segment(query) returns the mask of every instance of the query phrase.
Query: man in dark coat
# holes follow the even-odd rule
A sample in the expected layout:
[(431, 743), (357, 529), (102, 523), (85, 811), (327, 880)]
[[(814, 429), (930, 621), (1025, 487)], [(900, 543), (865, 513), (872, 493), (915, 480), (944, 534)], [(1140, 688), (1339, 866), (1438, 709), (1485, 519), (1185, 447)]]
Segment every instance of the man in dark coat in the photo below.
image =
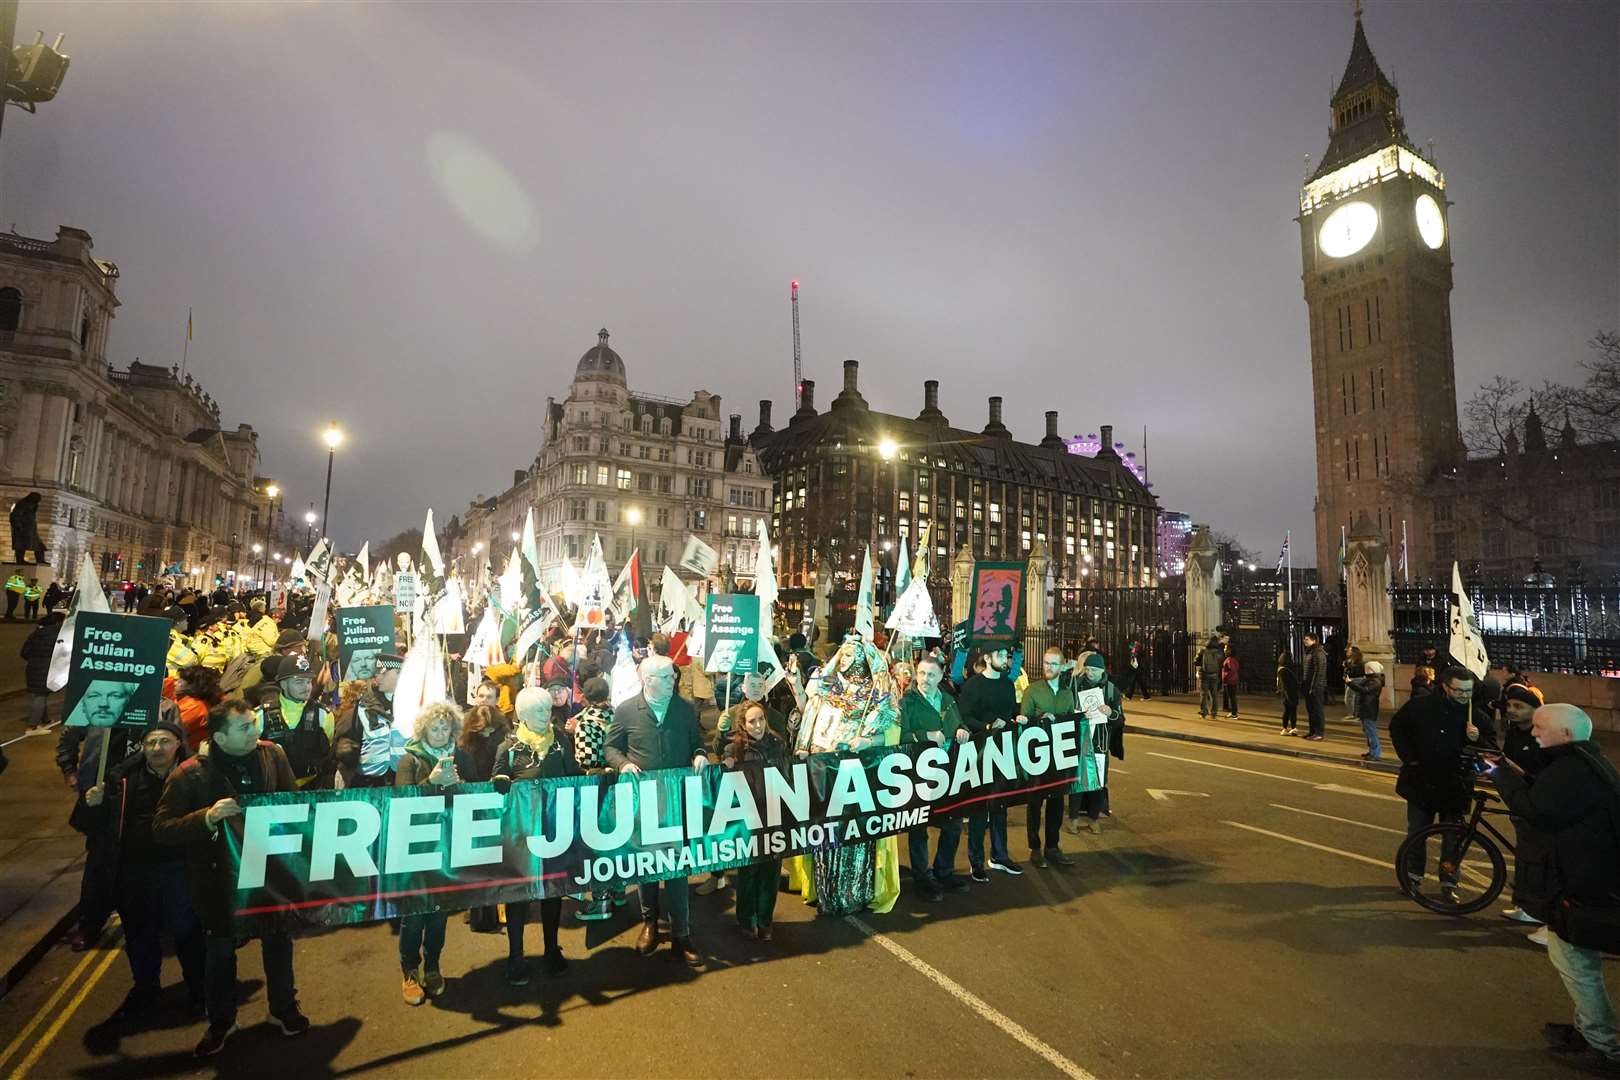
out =
[[(294, 791), (296, 784), (285, 754), (276, 744), (258, 739), (254, 710), (243, 698), (233, 696), (213, 708), (209, 715), (207, 751), (183, 763), (168, 778), (151, 827), (156, 842), (184, 847), (192, 900), (205, 930), (205, 974), (208, 1029), (194, 1051), (200, 1057), (216, 1055), (237, 1029), (235, 992), (237, 935), (233, 917), (235, 883), (230, 876), (225, 821), (242, 815), (241, 795)], [(303, 1034), (311, 1026), (298, 1007), (294, 982), (292, 940), (285, 931), (267, 931), (260, 938), (271, 1018), (287, 1036)]]
[(193, 1009), (200, 1012), (204, 1003), (204, 942), (202, 928), (192, 907), (183, 853), (154, 839), (151, 825), (168, 775), (189, 756), (183, 728), (171, 719), (159, 719), (142, 734), (139, 751), (109, 768), (104, 782), (88, 789), (75, 809), (72, 823), (84, 833), (100, 832), (115, 858), (117, 907), (122, 920), (133, 985), (114, 1017), (127, 1021), (147, 1011), (160, 997), (163, 932), (171, 934)]
[(51, 661), (63, 619), (62, 612), (47, 611), (44, 617), (25, 640), (19, 654), (25, 665), (25, 682), (31, 697), (28, 725), (29, 731), (44, 731), (49, 725), (48, 705), (50, 694), (47, 682)]
[(1328, 656), (1317, 635), (1313, 633), (1305, 633), (1303, 637), (1304, 653), (1300, 687), (1302, 698), (1306, 708), (1308, 723), (1307, 741), (1320, 741), (1324, 740), (1325, 720), (1324, 711)]
[[(1476, 684), (1475, 676), (1465, 668), (1455, 667), (1442, 672), (1441, 694), (1409, 700), (1390, 721), (1390, 737), (1402, 764), (1395, 791), (1407, 801), (1408, 836), (1432, 825), (1438, 816), (1440, 821), (1459, 822), (1471, 803), (1473, 776), (1463, 758), (1463, 747), (1480, 739), (1480, 731), (1472, 721), (1472, 700)], [(1415, 845), (1407, 865), (1407, 874), (1420, 882), (1425, 871), (1423, 849)], [(1442, 881), (1442, 895), (1454, 898), (1454, 881)]]
[[(690, 703), (674, 694), (678, 673), (669, 657), (653, 655), (644, 660), (638, 670), (643, 688), (641, 693), (616, 706), (604, 746), (605, 761), (624, 778), (634, 778), (644, 771), (688, 767), (700, 771), (709, 764), (696, 712)], [(671, 878), (660, 883), (647, 883), (638, 887), (643, 925), (636, 947), (642, 956), (653, 955), (659, 943), (658, 920), (662, 904), (669, 918), (673, 957), (696, 965), (703, 959), (691, 940), (687, 878)]]
[(1544, 1031), (1554, 1053), (1584, 1056), (1593, 1070), (1613, 1075), (1620, 1067), (1620, 1024), (1608, 995), (1603, 973), (1603, 948), (1613, 949), (1611, 942), (1586, 937), (1588, 927), (1566, 918), (1566, 905), (1614, 910), (1620, 903), (1620, 775), (1592, 740), (1592, 720), (1580, 709), (1567, 703), (1542, 706), (1534, 713), (1532, 731), (1542, 751), (1542, 768), (1529, 779), (1512, 757), (1499, 758), (1491, 776), (1510, 811), (1547, 835), (1549, 845), (1526, 874), (1520, 898), (1527, 912), (1549, 922), (1548, 954), (1574, 1004), (1574, 1025), (1547, 1024)]

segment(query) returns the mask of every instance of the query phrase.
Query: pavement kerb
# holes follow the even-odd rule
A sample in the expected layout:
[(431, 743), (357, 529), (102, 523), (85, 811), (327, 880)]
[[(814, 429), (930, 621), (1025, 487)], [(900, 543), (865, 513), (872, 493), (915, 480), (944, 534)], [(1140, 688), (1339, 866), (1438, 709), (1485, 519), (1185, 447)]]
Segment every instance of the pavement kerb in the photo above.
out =
[(46, 953), (69, 932), (79, 916), (79, 904), (74, 903), (62, 917), (18, 960), (0, 978), (0, 1000), (19, 984)]
[(1399, 773), (1399, 766), (1389, 762), (1380, 761), (1376, 762), (1308, 750), (1279, 747), (1191, 733), (1152, 728), (1127, 722), (1124, 729), (1127, 733), (1164, 738), (1201, 744), (1252, 751), (1309, 760), (1332, 763), (1390, 774)]

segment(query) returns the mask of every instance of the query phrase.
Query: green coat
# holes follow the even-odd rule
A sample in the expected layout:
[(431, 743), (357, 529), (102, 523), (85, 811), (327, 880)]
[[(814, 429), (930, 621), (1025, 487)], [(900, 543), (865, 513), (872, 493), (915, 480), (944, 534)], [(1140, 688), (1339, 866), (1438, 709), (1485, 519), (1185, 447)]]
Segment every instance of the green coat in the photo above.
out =
[(1028, 684), (1024, 692), (1019, 712), (1027, 718), (1038, 718), (1045, 713), (1056, 717), (1067, 715), (1076, 712), (1076, 700), (1072, 683), (1064, 682), (1055, 692), (1046, 679)]
[(937, 712), (919, 691), (914, 688), (907, 691), (902, 700), (900, 713), (901, 743), (932, 741), (928, 737), (930, 732), (941, 731), (946, 740), (954, 739), (956, 731), (964, 726), (959, 715), (955, 701), (947, 694), (940, 692), (941, 709)]

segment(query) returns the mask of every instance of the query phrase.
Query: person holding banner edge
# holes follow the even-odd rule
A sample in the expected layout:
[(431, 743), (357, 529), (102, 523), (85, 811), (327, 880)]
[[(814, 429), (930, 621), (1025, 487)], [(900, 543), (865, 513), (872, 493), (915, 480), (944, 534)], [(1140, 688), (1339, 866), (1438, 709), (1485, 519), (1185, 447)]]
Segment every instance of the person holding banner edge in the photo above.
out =
[[(963, 686), (956, 703), (965, 728), (978, 740), (1004, 728), (1010, 722), (1023, 722), (1012, 681), (1006, 677), (1011, 665), (1009, 650), (1001, 645), (984, 654), (984, 670), (973, 675)], [(983, 806), (968, 817), (968, 850), (973, 880), (982, 883), (989, 882), (988, 869), (994, 869), (1012, 876), (1020, 876), (1024, 871), (1007, 853), (1007, 812), (1005, 806)], [(984, 840), (987, 829), (990, 835), (990, 850), (988, 862), (985, 857)]]
[[(690, 703), (674, 694), (678, 673), (669, 657), (653, 655), (643, 660), (638, 669), (643, 691), (616, 707), (604, 748), (605, 761), (623, 777), (634, 777), (645, 771), (689, 766), (699, 772), (710, 764), (696, 713)], [(688, 882), (686, 878), (671, 878), (660, 883), (650, 882), (638, 886), (643, 926), (635, 946), (639, 955), (653, 956), (659, 943), (658, 919), (661, 909), (670, 917), (671, 957), (696, 966), (703, 961), (691, 938)]]
[[(1073, 666), (1065, 657), (1061, 646), (1048, 646), (1043, 655), (1043, 679), (1031, 681), (1023, 695), (1019, 710), (1026, 719), (1052, 719), (1077, 712), (1075, 693), (1069, 673)], [(1047, 790), (1030, 795), (1026, 810), (1026, 829), (1031, 861), (1037, 868), (1044, 868), (1049, 864), (1066, 867), (1074, 864), (1059, 848), (1064, 812), (1065, 794), (1057, 790)], [(1041, 845), (1043, 819), (1045, 828), (1045, 846)]]
[[(225, 821), (242, 815), (241, 795), (293, 791), (296, 785), (284, 752), (273, 743), (260, 740), (253, 708), (241, 697), (231, 697), (210, 711), (208, 753), (187, 759), (172, 772), (160, 798), (151, 829), (157, 843), (184, 846), (192, 900), (205, 932), (205, 995), (209, 1027), (193, 1052), (199, 1057), (216, 1055), (238, 1029), (235, 997), (237, 932), (233, 917), (235, 883), (223, 831)], [(288, 1037), (305, 1033), (311, 1024), (298, 1008), (293, 967), (293, 943), (288, 933), (279, 930), (263, 932), (260, 939), (271, 1019)]]
[[(940, 689), (944, 673), (943, 661), (932, 653), (923, 653), (915, 662), (916, 684), (902, 697), (900, 713), (901, 743), (928, 743), (942, 745), (949, 740), (966, 741), (970, 736), (960, 719), (955, 701)], [(963, 892), (970, 886), (955, 873), (955, 859), (961, 833), (960, 821), (946, 817), (909, 829), (907, 836), (910, 865), (914, 885), (929, 902), (942, 902), (946, 891)], [(932, 866), (928, 859), (928, 824), (936, 825), (940, 833)]]

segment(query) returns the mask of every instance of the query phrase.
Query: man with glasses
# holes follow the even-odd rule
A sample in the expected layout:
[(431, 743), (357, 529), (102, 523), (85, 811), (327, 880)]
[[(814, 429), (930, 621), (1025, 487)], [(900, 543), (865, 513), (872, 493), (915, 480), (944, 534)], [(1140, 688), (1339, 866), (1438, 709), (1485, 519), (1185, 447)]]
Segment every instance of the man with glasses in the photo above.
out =
[[(1470, 806), (1473, 787), (1472, 774), (1463, 758), (1464, 747), (1481, 736), (1471, 717), (1476, 680), (1472, 672), (1462, 667), (1449, 667), (1441, 674), (1441, 694), (1411, 699), (1391, 718), (1390, 737), (1402, 764), (1395, 791), (1407, 801), (1407, 823), (1409, 836), (1439, 821), (1460, 822)], [(1425, 851), (1415, 845), (1405, 870), (1414, 883), (1420, 883), (1425, 873)], [(1455, 876), (1441, 880), (1443, 898), (1456, 900)]]
[[(643, 660), (638, 669), (643, 691), (616, 707), (604, 746), (606, 764), (617, 770), (621, 778), (635, 779), (644, 771), (688, 767), (699, 772), (709, 764), (696, 712), (690, 703), (674, 694), (678, 675), (674, 663), (666, 656), (653, 655)], [(668, 914), (673, 958), (696, 966), (703, 959), (691, 940), (688, 883), (687, 878), (672, 878), (664, 881), (644, 883), (638, 887), (643, 925), (636, 946), (639, 955), (652, 956), (659, 944), (658, 920), (661, 912)]]

